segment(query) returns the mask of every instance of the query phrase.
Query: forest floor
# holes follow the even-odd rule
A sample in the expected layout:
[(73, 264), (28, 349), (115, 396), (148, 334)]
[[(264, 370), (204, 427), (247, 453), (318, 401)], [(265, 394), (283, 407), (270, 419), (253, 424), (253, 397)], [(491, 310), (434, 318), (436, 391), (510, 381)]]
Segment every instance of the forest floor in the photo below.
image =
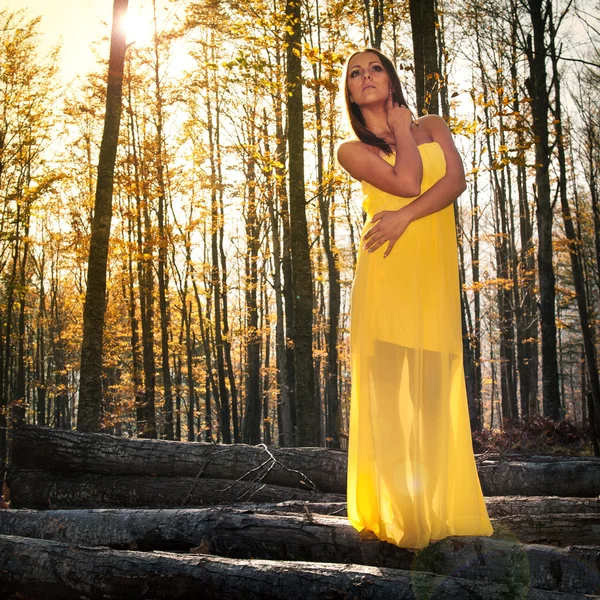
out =
[(503, 428), (487, 429), (473, 434), (474, 449), (476, 453), (517, 453), (523, 455), (539, 455), (594, 456), (594, 452), (589, 425), (576, 424), (568, 420), (554, 421), (546, 417), (538, 415), (530, 418), (514, 421), (504, 420)]

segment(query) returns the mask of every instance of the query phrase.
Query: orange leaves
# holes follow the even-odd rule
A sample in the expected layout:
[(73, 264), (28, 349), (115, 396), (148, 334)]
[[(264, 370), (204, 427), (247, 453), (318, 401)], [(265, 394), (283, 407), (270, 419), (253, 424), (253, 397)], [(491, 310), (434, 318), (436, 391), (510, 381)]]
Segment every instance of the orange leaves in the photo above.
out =
[(471, 284), (463, 284), (463, 291), (471, 291), (475, 293), (479, 293), (482, 291), (490, 288), (495, 289), (502, 289), (509, 290), (514, 287), (514, 283), (512, 279), (506, 278), (491, 278), (483, 281), (475, 282)]

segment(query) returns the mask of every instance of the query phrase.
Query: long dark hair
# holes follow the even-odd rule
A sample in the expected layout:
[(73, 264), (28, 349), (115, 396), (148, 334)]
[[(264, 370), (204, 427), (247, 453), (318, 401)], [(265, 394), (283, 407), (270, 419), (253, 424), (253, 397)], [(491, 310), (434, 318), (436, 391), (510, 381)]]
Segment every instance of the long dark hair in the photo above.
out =
[(343, 69), (341, 81), (344, 91), (345, 105), (350, 125), (357, 137), (362, 141), (370, 145), (380, 148), (388, 155), (392, 154), (391, 146), (384, 139), (377, 136), (368, 129), (365, 124), (364, 118), (360, 109), (356, 103), (351, 102), (350, 95), (347, 84), (348, 66), (352, 58), (358, 54), (365, 52), (371, 52), (377, 55), (389, 77), (392, 89), (392, 95), (393, 101), (400, 105), (407, 105), (396, 69), (391, 61), (377, 49), (371, 48), (366, 49), (355, 52), (347, 59)]

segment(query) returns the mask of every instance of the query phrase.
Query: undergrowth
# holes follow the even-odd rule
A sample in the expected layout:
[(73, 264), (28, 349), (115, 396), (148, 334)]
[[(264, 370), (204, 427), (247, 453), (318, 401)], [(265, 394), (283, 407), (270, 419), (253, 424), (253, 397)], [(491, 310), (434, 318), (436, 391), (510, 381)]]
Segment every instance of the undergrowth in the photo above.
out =
[(536, 415), (528, 418), (512, 421), (505, 418), (502, 428), (493, 430), (485, 429), (479, 432), (473, 432), (473, 442), (475, 453), (513, 452), (525, 454), (551, 454), (593, 456), (593, 449), (590, 436), (589, 426), (574, 425), (570, 420), (555, 421), (547, 417)]

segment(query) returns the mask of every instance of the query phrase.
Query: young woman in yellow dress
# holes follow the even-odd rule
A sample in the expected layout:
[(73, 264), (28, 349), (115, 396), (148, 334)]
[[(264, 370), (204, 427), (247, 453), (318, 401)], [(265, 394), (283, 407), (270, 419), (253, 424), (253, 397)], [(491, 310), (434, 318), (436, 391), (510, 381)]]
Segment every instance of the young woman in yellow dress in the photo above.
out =
[(463, 164), (444, 119), (430, 114), (415, 121), (405, 102), (397, 72), (390, 60), (377, 50), (371, 49), (350, 55), (343, 73), (346, 107), (356, 139), (343, 142), (338, 149), (338, 162), (354, 178), (362, 182), (363, 208), (367, 213), (352, 291), (351, 320), (351, 374), (352, 378), (347, 485), (348, 519), (357, 530), (373, 531), (378, 538), (405, 548), (419, 549), (448, 536), (490, 536), (492, 532), (474, 460), (463, 367), (458, 260), (453, 204), (466, 187)]

